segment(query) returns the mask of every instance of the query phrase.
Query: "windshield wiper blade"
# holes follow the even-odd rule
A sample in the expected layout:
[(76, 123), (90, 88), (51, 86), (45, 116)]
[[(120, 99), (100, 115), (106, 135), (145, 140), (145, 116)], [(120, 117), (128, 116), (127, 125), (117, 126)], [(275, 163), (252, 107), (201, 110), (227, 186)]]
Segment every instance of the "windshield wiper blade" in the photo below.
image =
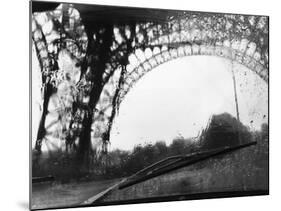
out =
[(168, 157), (157, 162), (152, 164), (137, 172), (128, 178), (129, 180), (129, 178), (133, 178), (140, 175), (146, 174), (150, 171), (148, 170), (154, 170), (155, 167), (160, 166), (163, 164), (167, 164), (167, 162), (169, 163), (173, 162), (172, 163), (176, 161), (180, 160), (184, 157), (186, 156), (184, 155), (178, 155), (174, 156)]
[[(221, 154), (223, 154), (237, 150), (243, 148), (253, 145), (257, 143), (256, 141), (255, 141), (244, 144), (242, 144), (234, 146), (229, 146), (212, 150), (195, 153), (194, 153), (187, 155), (172, 156), (151, 165), (143, 169), (130, 177), (125, 181), (118, 186), (119, 190), (147, 180), (161, 175), (180, 168), (194, 164)], [(164, 163), (171, 160), (173, 160), (173, 162), (168, 163)]]

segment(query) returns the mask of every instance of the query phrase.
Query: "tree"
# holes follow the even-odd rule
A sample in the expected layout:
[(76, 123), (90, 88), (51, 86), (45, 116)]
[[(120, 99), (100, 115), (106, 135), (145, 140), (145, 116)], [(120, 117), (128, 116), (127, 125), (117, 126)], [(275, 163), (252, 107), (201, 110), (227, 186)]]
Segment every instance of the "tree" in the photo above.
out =
[(229, 146), (233, 146), (248, 142), (250, 139), (251, 141), (251, 135), (248, 128), (231, 115), (228, 113), (221, 113), (223, 114), (214, 115), (211, 117), (209, 123), (201, 136), (205, 137), (204, 138), (201, 143), (203, 149), (213, 149), (221, 147)]

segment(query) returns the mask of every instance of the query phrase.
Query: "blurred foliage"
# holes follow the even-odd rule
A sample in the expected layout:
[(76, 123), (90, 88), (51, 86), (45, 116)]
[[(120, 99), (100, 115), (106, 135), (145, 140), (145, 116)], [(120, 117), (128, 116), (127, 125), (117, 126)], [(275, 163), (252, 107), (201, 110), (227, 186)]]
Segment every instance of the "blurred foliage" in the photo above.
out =
[(204, 149), (208, 150), (209, 149), (213, 149), (226, 146), (233, 146), (249, 142), (252, 140), (252, 136), (249, 128), (245, 126), (234, 117), (227, 113), (222, 113), (224, 114), (214, 115), (211, 117), (207, 126), (202, 132), (200, 138), (201, 147)]
[[(237, 131), (237, 124), (239, 127), (241, 144), (256, 140), (259, 147), (254, 148), (254, 152), (249, 155), (243, 155), (241, 162), (246, 159), (245, 156), (247, 156), (253, 157), (253, 164), (258, 166), (267, 161), (264, 156), (260, 157), (265, 160), (258, 159), (261, 153), (268, 153), (268, 148), (262, 148), (261, 145), (263, 146), (262, 141), (268, 141), (268, 125), (265, 123), (261, 125), (261, 130), (252, 132), (246, 127), (229, 114), (223, 112), (223, 114), (211, 116), (209, 123), (206, 128), (201, 134), (198, 140), (190, 138), (178, 137), (174, 138), (170, 145), (166, 145), (165, 141), (158, 141), (153, 144), (151, 143), (147, 143), (143, 145), (136, 145), (131, 151), (127, 151), (118, 149), (111, 151), (105, 156), (99, 156), (93, 151), (90, 156), (91, 158), (91, 164), (89, 168), (81, 171), (78, 171), (76, 167), (77, 163), (73, 154), (68, 154), (60, 152), (53, 154), (50, 159), (41, 158), (40, 165), (36, 168), (33, 169), (34, 176), (40, 176), (52, 174), (54, 176), (59, 180), (68, 180), (71, 178), (104, 179), (127, 177), (152, 164), (170, 156), (189, 154), (195, 152), (210, 150), (216, 148), (228, 146), (234, 146), (240, 143), (239, 142)], [(196, 164), (196, 168), (201, 168), (205, 166), (204, 164)], [(222, 165), (218, 163), (215, 165)]]

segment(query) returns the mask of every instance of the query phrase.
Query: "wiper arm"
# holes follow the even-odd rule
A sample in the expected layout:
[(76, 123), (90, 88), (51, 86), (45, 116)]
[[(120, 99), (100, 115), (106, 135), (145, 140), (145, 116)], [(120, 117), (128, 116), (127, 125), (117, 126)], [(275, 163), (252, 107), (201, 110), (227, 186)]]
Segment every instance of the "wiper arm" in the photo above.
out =
[[(128, 178), (127, 180), (120, 184), (118, 188), (121, 189), (128, 187), (133, 185), (147, 180), (158, 176), (169, 172), (183, 167), (191, 165), (218, 155), (234, 151), (243, 148), (253, 145), (257, 143), (256, 141), (252, 142), (251, 142), (234, 146), (229, 146), (217, 149), (206, 151), (184, 155), (172, 156), (151, 165), (145, 168)], [(165, 162), (169, 161), (169, 163)]]
[(174, 156), (168, 157), (155, 163), (148, 166), (129, 177), (128, 179), (131, 178), (133, 178), (142, 174), (147, 174), (149, 170), (153, 170), (153, 168), (160, 165), (161, 167), (161, 164), (167, 164), (167, 162), (171, 162), (172, 160), (172, 163), (181, 159), (185, 157), (185, 155), (178, 155)]

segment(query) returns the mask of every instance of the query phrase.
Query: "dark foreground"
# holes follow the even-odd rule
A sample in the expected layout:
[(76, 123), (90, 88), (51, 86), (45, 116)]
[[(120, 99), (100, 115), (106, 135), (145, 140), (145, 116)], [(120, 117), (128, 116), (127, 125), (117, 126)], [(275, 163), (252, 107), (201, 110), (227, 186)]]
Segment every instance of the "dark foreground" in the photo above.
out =
[(121, 179), (113, 179), (111, 180), (96, 181), (84, 182), (75, 182), (66, 184), (46, 183), (37, 184), (33, 185), (32, 190), (32, 209), (38, 209), (62, 207), (78, 206), (82, 202), (104, 190), (120, 180)]
[(215, 156), (209, 159), (190, 166), (184, 167), (168, 173), (128, 186), (120, 185), (105, 195), (91, 203), (98, 205), (109, 204), (127, 203), (168, 200), (168, 197), (173, 197), (174, 200), (202, 198), (248, 195), (261, 195), (268, 194), (269, 183), (268, 182), (269, 175), (268, 156), (268, 139), (259, 139), (257, 144), (229, 153), (222, 155)]

